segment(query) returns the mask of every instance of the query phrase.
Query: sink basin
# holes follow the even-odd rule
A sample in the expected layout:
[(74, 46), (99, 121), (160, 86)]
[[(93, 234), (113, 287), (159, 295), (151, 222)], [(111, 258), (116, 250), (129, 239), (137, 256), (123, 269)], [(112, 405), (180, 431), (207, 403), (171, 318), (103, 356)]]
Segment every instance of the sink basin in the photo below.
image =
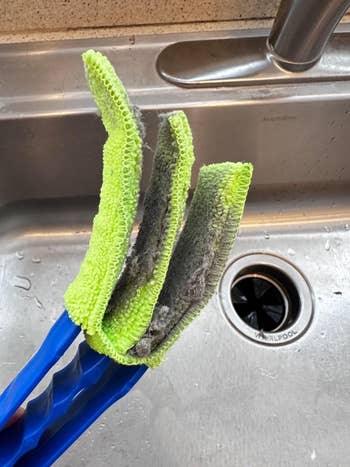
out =
[[(89, 48), (99, 49), (110, 58), (127, 87), (133, 102), (141, 107), (149, 148), (154, 148), (159, 113), (180, 107), (185, 110), (193, 130), (197, 158), (193, 176), (194, 187), (200, 165), (211, 162), (249, 160), (255, 165), (254, 179), (241, 228), (229, 262), (256, 252), (281, 258), (302, 274), (309, 286), (312, 303), (312, 318), (302, 335), (283, 345), (265, 345), (247, 338), (233, 326), (223, 311), (216, 296), (176, 344), (161, 367), (149, 372), (131, 393), (108, 411), (56, 462), (57, 466), (215, 466), (347, 466), (349, 462), (350, 372), (347, 357), (350, 353), (350, 156), (350, 81), (296, 83), (203, 89), (179, 89), (158, 77), (155, 64), (159, 52), (169, 43), (195, 38), (192, 34), (139, 37), (135, 44), (129, 38), (1, 46), (0, 156), (0, 392), (4, 389), (38, 346), (51, 325), (63, 310), (63, 293), (76, 274), (88, 244), (92, 218), (96, 211), (101, 180), (101, 150), (105, 134), (86, 86), (79, 54)], [(264, 32), (222, 32), (195, 34), (196, 38), (220, 38), (259, 34)], [(147, 186), (151, 165), (151, 150), (145, 147), (142, 191)]]

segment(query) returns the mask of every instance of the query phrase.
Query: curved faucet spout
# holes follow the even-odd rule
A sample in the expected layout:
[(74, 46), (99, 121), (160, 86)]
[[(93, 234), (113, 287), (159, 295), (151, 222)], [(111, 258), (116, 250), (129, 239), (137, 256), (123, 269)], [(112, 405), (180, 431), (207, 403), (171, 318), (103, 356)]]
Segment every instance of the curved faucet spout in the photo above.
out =
[(335, 28), (350, 6), (350, 0), (282, 0), (268, 42), (269, 48), (274, 57), (281, 66), (286, 69), (292, 71), (302, 71), (311, 68), (320, 58)]

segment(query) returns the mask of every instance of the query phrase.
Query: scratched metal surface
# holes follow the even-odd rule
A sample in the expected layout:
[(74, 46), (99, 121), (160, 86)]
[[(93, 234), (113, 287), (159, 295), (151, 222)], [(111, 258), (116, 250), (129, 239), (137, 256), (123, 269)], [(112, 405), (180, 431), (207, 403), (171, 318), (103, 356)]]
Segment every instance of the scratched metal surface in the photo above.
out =
[[(109, 410), (55, 465), (62, 466), (211, 466), (216, 467), (349, 466), (350, 369), (347, 359), (350, 352), (350, 301), (349, 278), (350, 249), (350, 160), (348, 153), (350, 138), (350, 84), (345, 82), (189, 91), (175, 88), (159, 79), (153, 67), (154, 59), (165, 44), (177, 40), (180, 36), (162, 36), (141, 39), (133, 47), (122, 39), (91, 42), (87, 41), (0, 47), (0, 57), (4, 72), (1, 81), (0, 137), (0, 391), (4, 388), (36, 348), (62, 309), (64, 291), (76, 273), (87, 246), (92, 218), (97, 206), (103, 131), (84, 83), (79, 54), (84, 48), (95, 47), (107, 52), (117, 66), (133, 98), (143, 109), (148, 142), (154, 147), (157, 113), (176, 106), (185, 108), (193, 128), (197, 157), (193, 183), (199, 166), (210, 161), (229, 160), (251, 160), (255, 165), (254, 182), (241, 230), (230, 260), (246, 253), (268, 251), (288, 259), (301, 270), (310, 283), (314, 297), (314, 319), (303, 337), (289, 345), (269, 348), (248, 341), (231, 326), (222, 313), (216, 296), (172, 349), (162, 367), (148, 372), (132, 393)], [(143, 187), (149, 176), (151, 155), (145, 150)]]

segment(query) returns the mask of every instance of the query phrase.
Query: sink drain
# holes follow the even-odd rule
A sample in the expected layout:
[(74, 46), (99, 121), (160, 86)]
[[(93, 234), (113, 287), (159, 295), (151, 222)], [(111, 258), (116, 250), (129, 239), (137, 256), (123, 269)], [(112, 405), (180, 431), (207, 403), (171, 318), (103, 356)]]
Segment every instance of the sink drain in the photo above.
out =
[(220, 284), (219, 293), (220, 300), (224, 313), (231, 324), (245, 336), (255, 341), (269, 345), (284, 344), (292, 341), (299, 337), (307, 328), (312, 318), (312, 296), (309, 286), (304, 277), (293, 265), (279, 257), (269, 254), (258, 253), (241, 257), (231, 264), (227, 269)]
[(238, 278), (232, 286), (231, 293), (231, 300), (234, 308), (241, 319), (254, 329), (266, 332), (276, 332), (283, 327), (287, 319), (289, 307), (289, 303), (287, 293), (272, 279), (267, 276), (259, 274), (249, 274)]

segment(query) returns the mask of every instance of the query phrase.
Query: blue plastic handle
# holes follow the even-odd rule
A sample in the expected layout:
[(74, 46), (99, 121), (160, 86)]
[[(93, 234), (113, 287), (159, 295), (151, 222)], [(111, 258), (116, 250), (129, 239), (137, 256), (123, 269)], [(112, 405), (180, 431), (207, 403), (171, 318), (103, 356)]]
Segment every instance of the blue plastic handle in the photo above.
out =
[(99, 383), (78, 396), (67, 414), (59, 420), (45, 432), (37, 447), (24, 456), (16, 463), (16, 467), (42, 467), (51, 466), (59, 456), (69, 448), (74, 442), (101, 414), (113, 404), (127, 394), (145, 373), (147, 369), (147, 365), (133, 366), (123, 366), (112, 362), (106, 371)]
[(10, 467), (26, 453), (37, 446), (44, 432), (58, 419), (65, 415), (69, 410), (75, 397), (98, 382), (112, 362), (108, 357), (99, 354), (92, 350), (85, 341), (80, 344), (74, 359), (63, 369), (54, 374), (50, 384), (43, 393), (29, 402), (24, 413), (14, 424), (0, 432), (0, 466), (5, 467)]
[(76, 326), (69, 317), (68, 312), (66, 310), (54, 324), (37, 352), (0, 396), (0, 430), (6, 425), (20, 406), (47, 373), (47, 372), (59, 359), (76, 338), (80, 331), (80, 327)]
[[(147, 366), (125, 366), (117, 364), (109, 358), (96, 352), (84, 341), (80, 345), (74, 358), (67, 366), (53, 375), (51, 382), (43, 393), (28, 403), (25, 411), (14, 423), (0, 431), (0, 467), (11, 467), (15, 465), (36, 466), (50, 465), (111, 405), (126, 394), (147, 370)], [(80, 330), (70, 319), (67, 312), (64, 312), (51, 329), (39, 350), (17, 376), (0, 397), (0, 420), (3, 427), (50, 368), (54, 365), (76, 337)]]

